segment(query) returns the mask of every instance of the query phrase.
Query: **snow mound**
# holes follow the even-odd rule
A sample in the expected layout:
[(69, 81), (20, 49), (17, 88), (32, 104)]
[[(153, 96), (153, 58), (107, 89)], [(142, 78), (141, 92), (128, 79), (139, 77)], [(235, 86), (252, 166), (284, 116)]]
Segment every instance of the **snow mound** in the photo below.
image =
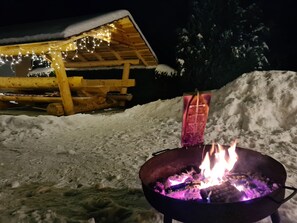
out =
[(138, 105), (126, 110), (125, 113), (131, 116), (139, 118), (143, 118), (147, 117), (152, 118), (161, 118), (159, 119), (173, 118), (178, 121), (182, 121), (182, 97), (178, 97), (176, 98), (164, 100), (159, 100), (142, 105)]
[(277, 130), (287, 130), (296, 126), (297, 118), (296, 114), (297, 110), (297, 73), (289, 71), (265, 71), (263, 72), (256, 71), (244, 74), (234, 81), (215, 92), (212, 98), (210, 110), (211, 110), (212, 114), (209, 120), (209, 126), (216, 124), (222, 125), (230, 129), (238, 129), (246, 131), (263, 131), (263, 129), (270, 132)]

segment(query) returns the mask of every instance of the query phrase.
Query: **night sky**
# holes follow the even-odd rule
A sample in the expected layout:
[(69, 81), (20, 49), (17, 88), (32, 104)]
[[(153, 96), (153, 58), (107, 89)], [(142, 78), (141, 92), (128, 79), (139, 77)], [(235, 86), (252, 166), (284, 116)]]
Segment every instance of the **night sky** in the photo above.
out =
[[(80, 1), (60, 0), (44, 1), (30, 0), (26, 1), (22, 0), (1, 1), (0, 26), (5, 26), (13, 24), (19, 24), (37, 21), (48, 20), (77, 16), (107, 12), (120, 9), (126, 9), (130, 12), (143, 33), (159, 58), (159, 62), (175, 66), (176, 28), (184, 25), (187, 19), (189, 13), (188, 0), (152, 0), (148, 1), (132, 0), (90, 0)], [(264, 22), (270, 27), (272, 36), (268, 43), (271, 51), (270, 60), (274, 69), (294, 70), (297, 71), (297, 13), (296, 0), (259, 0), (264, 13)]]

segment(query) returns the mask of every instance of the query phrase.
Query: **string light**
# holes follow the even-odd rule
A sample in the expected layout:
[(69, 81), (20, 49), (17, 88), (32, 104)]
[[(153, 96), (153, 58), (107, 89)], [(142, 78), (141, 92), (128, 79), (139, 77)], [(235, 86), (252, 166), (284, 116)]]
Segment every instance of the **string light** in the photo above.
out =
[[(110, 24), (99, 28), (98, 30), (93, 30), (85, 34), (85, 36), (81, 38), (76, 40), (69, 44), (63, 52), (61, 47), (58, 48), (58, 50), (61, 51), (61, 57), (59, 53), (57, 56), (65, 60), (69, 57), (69, 51), (73, 51), (73, 47), (76, 46), (75, 53), (70, 59), (74, 60), (77, 58), (80, 51), (82, 52), (93, 53), (96, 51), (96, 48), (100, 47), (103, 42), (106, 42), (109, 47), (111, 42), (111, 37), (112, 31), (117, 28), (112, 24)], [(46, 68), (50, 68), (52, 62), (56, 69), (61, 69), (58, 63), (53, 61), (56, 59), (53, 57), (51, 62), (48, 60), (46, 55), (54, 54), (57, 49), (56, 45), (48, 46), (47, 52), (42, 51), (40, 55), (38, 55), (33, 51), (27, 51), (24, 55), (20, 49), (16, 57), (14, 55), (0, 54), (0, 66), (10, 62), (11, 69), (14, 71), (13, 67), (18, 64), (23, 60), (23, 57), (27, 57), (31, 59), (31, 67), (29, 67), (29, 72), (33, 68), (36, 63), (40, 66), (45, 65)]]

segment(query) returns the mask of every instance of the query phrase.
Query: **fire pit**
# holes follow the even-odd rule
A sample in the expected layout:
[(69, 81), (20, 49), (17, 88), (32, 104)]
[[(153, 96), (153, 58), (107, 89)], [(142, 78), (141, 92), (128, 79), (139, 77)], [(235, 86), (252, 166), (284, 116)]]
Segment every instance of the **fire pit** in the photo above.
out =
[[(277, 211), (281, 204), (287, 201), (297, 193), (297, 189), (285, 186), (286, 178), (286, 171), (282, 164), (271, 157), (249, 149), (236, 147), (237, 158), (238, 160), (228, 175), (237, 174), (243, 174), (256, 173), (260, 176), (265, 176), (267, 189), (259, 197), (244, 199), (237, 196), (230, 196), (233, 198), (228, 201), (219, 199), (209, 200), (209, 192), (214, 191), (214, 187), (210, 186), (200, 191), (196, 197), (193, 195), (189, 197), (172, 196), (168, 196), (165, 190), (180, 191), (189, 186), (192, 182), (185, 181), (181, 183), (168, 186), (164, 187), (164, 191), (157, 187), (158, 183), (165, 182), (169, 178), (184, 171), (188, 167), (196, 167), (196, 174), (199, 173), (199, 169), (205, 156), (206, 152), (211, 152), (213, 145), (200, 145), (171, 149), (158, 152), (142, 166), (139, 173), (145, 197), (155, 209), (164, 214), (164, 223), (168, 223), (175, 219), (182, 222), (223, 223), (251, 223), (262, 219), (271, 215), (272, 222), (275, 223), (281, 222)], [(290, 195), (285, 198), (285, 189), (293, 191)], [(230, 193), (234, 193), (233, 186)], [(230, 187), (225, 187), (230, 190)]]
[[(280, 218), (278, 212), (280, 205), (287, 201), (297, 193), (297, 189), (285, 186), (286, 178), (286, 171), (282, 164), (271, 157), (249, 149), (237, 147), (235, 143), (230, 146), (204, 145), (204, 131), (208, 114), (211, 94), (207, 93), (200, 94), (197, 92), (184, 95), (184, 105), (181, 148), (163, 150), (154, 154), (141, 168), (139, 173), (145, 197), (154, 208), (164, 214), (164, 223), (171, 223), (173, 219), (188, 223), (252, 223), (271, 215), (272, 223), (280, 223)], [(292, 190), (289, 196), (285, 197), (285, 190)]]
[(209, 203), (228, 203), (233, 202), (246, 201), (267, 195), (278, 189), (281, 185), (278, 184), (272, 181), (268, 178), (257, 172), (254, 173), (249, 171), (244, 170), (244, 172), (231, 172), (238, 159), (238, 156), (236, 152), (236, 143), (233, 143), (227, 150), (222, 146), (213, 144), (210, 151), (206, 151), (205, 155), (198, 169), (197, 165), (185, 167), (181, 172), (168, 177), (159, 179), (159, 180), (150, 186), (156, 191), (163, 195), (173, 198), (184, 200), (203, 200)]

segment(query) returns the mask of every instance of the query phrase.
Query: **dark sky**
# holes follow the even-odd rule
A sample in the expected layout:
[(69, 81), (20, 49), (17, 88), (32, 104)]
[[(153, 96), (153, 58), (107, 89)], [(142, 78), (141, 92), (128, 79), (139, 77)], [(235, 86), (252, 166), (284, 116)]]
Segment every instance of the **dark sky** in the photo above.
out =
[[(174, 64), (175, 57), (174, 52), (174, 47), (176, 44), (176, 28), (184, 25), (187, 18), (189, 9), (188, 4), (189, 0), (152, 0), (148, 1), (134, 0), (82, 0), (78, 1), (72, 0), (50, 0), (52, 1), (30, 0), (26, 1), (22, 0), (5, 0), (1, 2), (0, 26), (4, 26), (12, 24), (18, 24), (37, 21), (54, 19), (106, 12), (121, 9), (126, 9), (130, 12), (143, 33), (157, 55), (160, 63)], [(297, 13), (296, 0), (254, 0), (260, 1), (265, 16), (264, 18), (267, 25), (271, 27), (271, 33), (272, 37), (269, 42), (271, 52), (271, 59), (275, 68), (280, 69), (297, 70)]]
[(265, 18), (266, 25), (270, 28), (270, 32), (271, 38), (268, 43), (270, 48), (271, 54), (270, 61), (275, 69), (286, 70), (292, 70), (297, 71), (297, 7), (297, 0), (261, 0), (261, 2)]

